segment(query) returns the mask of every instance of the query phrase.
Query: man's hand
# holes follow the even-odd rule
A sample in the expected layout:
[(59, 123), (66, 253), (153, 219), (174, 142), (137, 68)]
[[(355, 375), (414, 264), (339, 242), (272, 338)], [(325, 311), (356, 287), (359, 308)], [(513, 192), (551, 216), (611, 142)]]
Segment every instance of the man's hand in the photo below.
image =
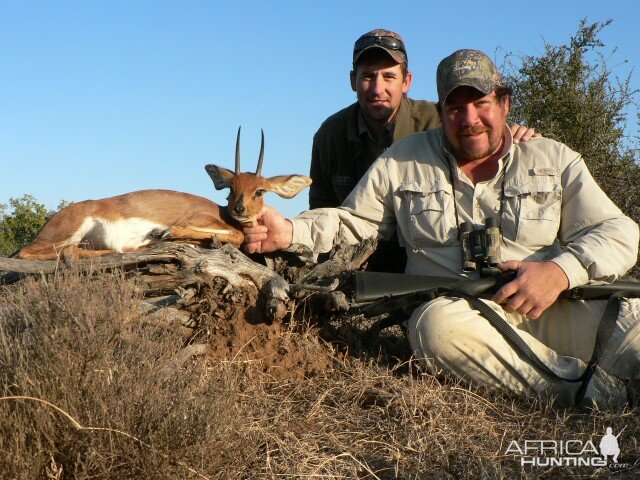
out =
[(510, 129), (511, 131), (514, 143), (525, 142), (533, 138), (541, 137), (541, 134), (536, 132), (533, 128), (529, 128), (525, 126), (521, 126), (518, 124), (513, 124)]
[(293, 234), (293, 226), (291, 222), (285, 218), (275, 209), (265, 205), (255, 222), (250, 222), (243, 225), (243, 232), (244, 236), (243, 249), (248, 253), (265, 253), (289, 247), (291, 245)]
[(556, 301), (561, 292), (567, 289), (569, 285), (569, 281), (563, 270), (553, 262), (533, 262), (512, 260), (500, 263), (496, 266), (502, 271), (516, 271), (517, 275), (515, 279), (502, 287), (492, 298), (495, 303), (502, 304), (507, 312), (517, 312), (531, 319), (536, 319), (551, 305)]

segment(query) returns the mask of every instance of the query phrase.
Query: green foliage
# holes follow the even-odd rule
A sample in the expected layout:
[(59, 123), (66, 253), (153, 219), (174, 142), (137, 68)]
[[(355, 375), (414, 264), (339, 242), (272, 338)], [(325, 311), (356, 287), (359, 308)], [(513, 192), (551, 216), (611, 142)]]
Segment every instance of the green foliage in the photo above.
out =
[(0, 203), (0, 254), (4, 256), (9, 255), (22, 246), (32, 240), (45, 223), (48, 217), (48, 211), (44, 205), (37, 203), (36, 199), (30, 195), (26, 194), (19, 198), (11, 198), (9, 202), (11, 209), (11, 213), (9, 213), (6, 205)]
[(512, 101), (511, 120), (534, 128), (545, 136), (561, 141), (582, 154), (594, 177), (606, 193), (629, 215), (636, 221), (640, 221), (640, 153), (629, 129), (627, 116), (637, 110), (638, 91), (630, 88), (630, 73), (622, 80), (613, 76), (613, 70), (607, 65), (616, 50), (608, 52), (598, 36), (612, 21), (590, 24), (583, 18), (577, 32), (567, 45), (554, 46), (545, 43), (544, 51), (540, 56), (518, 55), (507, 55), (504, 66), (505, 76), (511, 83), (514, 89)]

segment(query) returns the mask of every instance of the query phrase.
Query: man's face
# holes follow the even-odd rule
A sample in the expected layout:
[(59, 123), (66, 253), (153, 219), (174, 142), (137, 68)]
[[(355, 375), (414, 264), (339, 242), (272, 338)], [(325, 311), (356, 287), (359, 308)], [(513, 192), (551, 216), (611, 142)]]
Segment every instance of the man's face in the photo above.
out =
[(380, 129), (392, 122), (401, 102), (403, 95), (409, 91), (412, 77), (410, 72), (403, 76), (401, 65), (390, 58), (383, 58), (372, 62), (362, 61), (356, 66), (356, 70), (351, 72), (351, 82), (352, 88), (357, 94), (358, 102), (368, 125), (371, 127)]
[(448, 139), (453, 147), (456, 158), (461, 161), (469, 161), (483, 159), (495, 153), (502, 145), (503, 136), (510, 105), (510, 101), (507, 96), (502, 103), (493, 91), (489, 96), (471, 87), (459, 87), (449, 94), (442, 108), (442, 117), (443, 127)]

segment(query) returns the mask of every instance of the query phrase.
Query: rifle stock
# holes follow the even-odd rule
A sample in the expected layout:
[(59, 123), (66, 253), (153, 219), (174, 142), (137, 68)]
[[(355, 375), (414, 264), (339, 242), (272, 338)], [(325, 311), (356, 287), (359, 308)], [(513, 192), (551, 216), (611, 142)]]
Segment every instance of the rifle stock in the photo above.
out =
[[(480, 278), (476, 280), (451, 277), (432, 277), (428, 276), (378, 272), (355, 271), (354, 276), (355, 291), (353, 298), (354, 303), (367, 303), (391, 295), (395, 296), (431, 290), (435, 288), (457, 290), (475, 296), (484, 296), (493, 294), (502, 286), (514, 278), (514, 273), (505, 273)], [(591, 300), (592, 299), (606, 299), (615, 293), (623, 292), (626, 296), (635, 297), (640, 296), (640, 282), (626, 281), (616, 281), (610, 284), (600, 285), (586, 285), (565, 291), (559, 297), (561, 298)]]

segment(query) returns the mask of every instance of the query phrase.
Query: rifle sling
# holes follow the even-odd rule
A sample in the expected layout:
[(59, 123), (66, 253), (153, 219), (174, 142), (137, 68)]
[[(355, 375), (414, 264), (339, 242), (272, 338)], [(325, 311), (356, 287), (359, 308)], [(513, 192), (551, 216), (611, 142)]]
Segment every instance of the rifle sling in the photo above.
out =
[(350, 308), (350, 313), (355, 314), (361, 314), (372, 317), (388, 313), (394, 313), (398, 311), (403, 311), (410, 315), (411, 311), (416, 308), (419, 304), (427, 302), (437, 297), (440, 289), (435, 288), (428, 290), (398, 295), (387, 295), (369, 304)]
[(616, 323), (619, 311), (620, 298), (625, 296), (625, 292), (617, 292), (610, 296), (597, 330), (596, 339), (592, 355), (583, 373), (576, 378), (566, 378), (557, 374), (546, 365), (535, 353), (510, 324), (495, 311), (477, 297), (454, 289), (437, 289), (397, 296), (387, 296), (369, 305), (353, 309), (352, 313), (361, 313), (375, 316), (385, 313), (396, 313), (391, 320), (371, 328), (375, 331), (379, 331), (386, 327), (402, 322), (397, 313), (401, 311), (409, 313), (409, 308), (442, 296), (450, 296), (464, 299), (473, 307), (478, 310), (512, 347), (538, 370), (542, 373), (555, 380), (581, 384), (575, 396), (575, 404), (580, 404), (584, 398), (588, 384), (602, 357)]
[(560, 376), (550, 369), (535, 353), (511, 325), (496, 312), (478, 298), (459, 291), (449, 290), (446, 295), (465, 299), (473, 307), (481, 313), (509, 344), (539, 371), (555, 380), (581, 384), (575, 396), (575, 404), (579, 404), (584, 398), (588, 384), (603, 354), (615, 326), (619, 312), (620, 298), (623, 292), (612, 295), (609, 299), (598, 327), (595, 343), (591, 358), (582, 374), (576, 378), (568, 378)]

